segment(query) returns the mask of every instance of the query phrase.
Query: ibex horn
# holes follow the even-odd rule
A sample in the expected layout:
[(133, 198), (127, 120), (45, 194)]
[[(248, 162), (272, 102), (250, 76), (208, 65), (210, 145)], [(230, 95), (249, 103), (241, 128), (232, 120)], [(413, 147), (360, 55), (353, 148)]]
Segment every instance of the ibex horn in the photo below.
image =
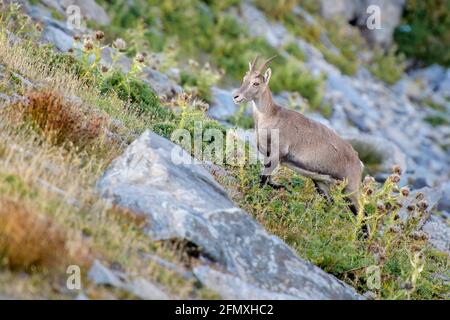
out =
[(260, 66), (259, 71), (261, 72), (268, 66), (270, 62), (274, 60), (277, 56), (278, 55), (274, 55), (274, 56), (268, 59)]
[(256, 65), (259, 58), (259, 55), (256, 55), (256, 56), (252, 62), (251, 63), (250, 67), (250, 71), (255, 70)]

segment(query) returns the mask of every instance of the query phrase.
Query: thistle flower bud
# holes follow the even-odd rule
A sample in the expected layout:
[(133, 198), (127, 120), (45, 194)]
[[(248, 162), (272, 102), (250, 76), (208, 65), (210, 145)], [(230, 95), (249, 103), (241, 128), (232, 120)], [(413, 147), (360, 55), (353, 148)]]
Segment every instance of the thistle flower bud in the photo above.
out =
[(385, 212), (386, 210), (386, 208), (383, 203), (378, 203), (377, 206), (377, 210), (381, 212)]
[(426, 210), (428, 208), (428, 204), (426, 200), (422, 200), (418, 202), (419, 209), (420, 208), (424, 210)]
[(424, 199), (425, 197), (423, 193), (422, 192), (418, 192), (415, 197), (418, 201), (419, 199), (419, 201)]
[(74, 35), (73, 37), (74, 41), (80, 41), (81, 39), (80, 35)]
[(369, 196), (373, 194), (373, 189), (371, 188), (366, 188), (365, 190), (365, 194)]
[(399, 175), (403, 174), (402, 173), (402, 170), (400, 166), (398, 165), (394, 165), (392, 168), (392, 173)]
[(405, 187), (403, 187), (402, 189), (401, 187), (401, 192), (404, 197), (408, 197), (410, 193), (410, 192), (409, 188)]
[(395, 203), (395, 207), (398, 209), (403, 207), (403, 204), (401, 202), (397, 201)]
[(93, 50), (94, 46), (92, 42), (93, 41), (87, 40), (85, 40), (84, 44), (84, 48), (86, 51), (90, 51)]
[(120, 51), (122, 51), (126, 50), (126, 42), (121, 38), (117, 38), (113, 43), (113, 47)]
[(397, 183), (399, 182), (401, 178), (399, 174), (393, 173), (395, 174), (392, 174), (389, 178), (393, 183)]
[(417, 252), (421, 251), (421, 249), (418, 245), (414, 244), (411, 246), (411, 251), (413, 252)]
[(188, 101), (189, 99), (189, 95), (185, 92), (184, 92), (180, 95), (180, 99), (183, 101)]
[(107, 66), (103, 65), (101, 66), (101, 70), (103, 73), (107, 73), (109, 70)]
[(421, 231), (415, 231), (411, 233), (412, 238), (416, 240), (428, 240), (429, 237), (425, 232)]
[(366, 185), (371, 184), (375, 182), (375, 179), (371, 176), (366, 176), (364, 179), (364, 184)]
[(74, 48), (69, 48), (68, 51), (68, 53), (73, 53), (74, 52)]
[(395, 233), (399, 233), (401, 232), (401, 228), (399, 226), (393, 225), (395, 226), (391, 226), (389, 229), (390, 232)]
[(142, 53), (138, 53), (135, 58), (136, 61), (140, 63), (143, 63), (145, 61), (145, 57)]
[(386, 210), (388, 210), (388, 211), (392, 209), (392, 204), (388, 202), (384, 204), (386, 205), (385, 206)]
[(411, 204), (407, 206), (407, 210), (411, 212), (415, 210), (415, 206)]
[(43, 31), (43, 27), (41, 23), (37, 23), (36, 26), (35, 25), (37, 31), (42, 32)]
[(99, 41), (103, 39), (104, 39), (105, 35), (103, 31), (98, 30), (97, 32), (96, 30), (95, 37), (98, 41)]

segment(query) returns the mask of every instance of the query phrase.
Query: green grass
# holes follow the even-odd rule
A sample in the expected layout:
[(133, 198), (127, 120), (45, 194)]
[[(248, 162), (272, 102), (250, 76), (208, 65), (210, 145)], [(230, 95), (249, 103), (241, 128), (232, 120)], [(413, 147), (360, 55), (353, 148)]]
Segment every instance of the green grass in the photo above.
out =
[(380, 50), (375, 50), (375, 54), (371, 65), (369, 69), (372, 73), (375, 76), (386, 83), (390, 85), (395, 84), (401, 78), (404, 73), (405, 67), (405, 58), (403, 54), (397, 54), (395, 45), (385, 53)]

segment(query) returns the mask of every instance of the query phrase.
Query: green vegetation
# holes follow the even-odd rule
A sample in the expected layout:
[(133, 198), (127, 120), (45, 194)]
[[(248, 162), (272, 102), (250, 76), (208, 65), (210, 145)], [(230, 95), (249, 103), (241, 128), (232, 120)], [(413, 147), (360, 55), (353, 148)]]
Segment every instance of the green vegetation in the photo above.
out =
[(403, 25), (399, 26), (395, 33), (395, 40), (399, 47), (399, 51), (404, 53), (409, 57), (415, 58), (428, 65), (436, 63), (446, 66), (450, 66), (450, 50), (449, 46), (450, 40), (450, 0), (407, 0), (406, 9), (403, 16)]
[[(278, 182), (288, 186), (286, 191), (275, 190), (269, 187), (259, 188), (259, 166), (246, 166), (230, 168), (238, 183), (232, 184), (222, 181), (231, 190), (235, 201), (250, 213), (271, 232), (282, 238), (301, 256), (356, 288), (361, 293), (371, 291), (379, 299), (444, 299), (449, 289), (447, 284), (435, 274), (448, 274), (450, 260), (447, 255), (433, 250), (427, 242), (427, 235), (417, 229), (419, 222), (426, 213), (427, 204), (423, 199), (423, 195), (419, 195), (414, 204), (408, 206), (408, 220), (404, 222), (396, 216), (401, 207), (400, 200), (410, 192), (404, 188), (399, 191), (395, 181), (399, 180), (398, 173), (393, 174), (383, 186), (374, 182), (373, 178), (366, 178), (360, 200), (368, 216), (365, 220), (369, 225), (371, 230), (369, 239), (365, 240), (359, 235), (363, 216), (354, 217), (348, 208), (342, 194), (342, 186), (337, 186), (333, 192), (333, 203), (331, 204), (315, 192), (313, 184), (310, 180), (302, 178), (285, 169), (281, 169), (277, 177)], [(373, 288), (369, 285), (371, 273), (374, 269), (380, 271), (381, 286)]]
[(375, 55), (372, 63), (369, 69), (376, 77), (388, 84), (394, 84), (400, 79), (404, 72), (405, 68), (405, 58), (403, 54), (397, 54), (395, 46), (390, 48), (385, 54), (379, 49), (375, 51)]

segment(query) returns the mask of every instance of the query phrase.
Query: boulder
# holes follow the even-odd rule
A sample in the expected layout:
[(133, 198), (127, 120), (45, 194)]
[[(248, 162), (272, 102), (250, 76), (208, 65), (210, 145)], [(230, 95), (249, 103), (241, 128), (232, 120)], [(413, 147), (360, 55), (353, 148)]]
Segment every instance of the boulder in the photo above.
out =
[(43, 34), (42, 36), (44, 40), (55, 45), (56, 48), (61, 51), (66, 52), (71, 48), (73, 47), (73, 42), (74, 44), (73, 38), (62, 30), (56, 27), (51, 25), (47, 25), (44, 29)]
[(268, 19), (261, 11), (252, 5), (246, 2), (243, 2), (240, 8), (241, 13), (241, 17), (249, 32), (251, 36), (265, 38), (270, 45), (274, 47), (281, 47), (287, 44), (291, 40), (290, 34), (286, 29), (283, 24), (270, 21)]
[[(337, 0), (332, 2), (325, 0), (320, 0), (321, 14), (324, 18), (329, 19), (337, 17), (343, 18), (347, 21), (360, 27), (362, 33), (371, 44), (387, 47), (392, 43), (394, 30), (399, 25), (401, 17), (406, 0)], [(368, 11), (368, 7), (372, 5), (378, 6), (380, 10), (380, 15), (381, 29), (369, 29), (367, 26), (367, 21), (369, 17), (374, 12)]]
[(87, 18), (94, 21), (98, 24), (104, 26), (110, 24), (110, 19), (108, 15), (104, 9), (93, 0), (61, 0), (60, 3), (61, 7), (65, 10), (70, 6), (74, 5), (79, 7), (82, 15)]
[(357, 299), (361, 297), (353, 289), (310, 263), (298, 257), (294, 253), (282, 240), (270, 234), (244, 211), (236, 207), (225, 191), (204, 168), (194, 163), (194, 159), (183, 150), (168, 140), (155, 134), (147, 130), (140, 138), (133, 142), (121, 156), (114, 160), (98, 182), (98, 188), (102, 196), (113, 201), (118, 205), (148, 216), (148, 224), (145, 230), (153, 240), (176, 239), (184, 239), (196, 245), (204, 256), (215, 262), (227, 273), (257, 288), (276, 293), (289, 295), (301, 299)]
[(169, 296), (162, 290), (154, 284), (147, 280), (142, 278), (129, 279), (128, 275), (126, 275), (120, 272), (109, 269), (96, 259), (88, 273), (89, 280), (98, 285), (106, 285), (126, 291), (141, 299), (148, 300), (168, 300)]
[(293, 300), (297, 299), (296, 297), (289, 295), (277, 293), (262, 289), (243, 281), (237, 277), (223, 273), (208, 266), (200, 266), (194, 268), (193, 271), (198, 280), (206, 286), (212, 289), (224, 299), (235, 300)]
[(346, 140), (357, 150), (361, 153), (368, 154), (366, 153), (371, 153), (373, 157), (380, 158), (381, 162), (378, 166), (377, 180), (384, 180), (391, 173), (393, 165), (399, 165), (405, 173), (407, 170), (407, 163), (405, 154), (392, 142), (384, 138), (370, 135), (368, 134), (350, 134), (343, 137)]

